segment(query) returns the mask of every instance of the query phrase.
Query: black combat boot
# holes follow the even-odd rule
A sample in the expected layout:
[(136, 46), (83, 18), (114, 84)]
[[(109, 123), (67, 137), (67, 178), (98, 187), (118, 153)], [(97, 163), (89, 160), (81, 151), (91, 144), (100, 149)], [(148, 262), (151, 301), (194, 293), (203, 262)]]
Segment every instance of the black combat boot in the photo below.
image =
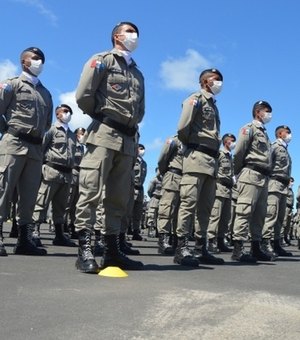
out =
[(119, 239), (118, 235), (112, 234), (114, 235), (104, 235), (105, 248), (103, 256), (101, 260), (101, 269), (111, 266), (116, 266), (126, 270), (141, 270), (144, 266), (142, 262), (129, 259), (119, 248)]
[(95, 230), (95, 239), (94, 243), (93, 252), (94, 256), (103, 256), (104, 252), (105, 245), (104, 244), (104, 237), (101, 233), (100, 230)]
[(278, 240), (274, 240), (273, 243), (274, 252), (279, 256), (287, 257), (291, 257), (294, 255), (290, 252), (287, 252), (286, 250), (282, 248), (281, 244), (280, 239), (276, 239)]
[(119, 245), (121, 252), (125, 254), (126, 255), (140, 255), (140, 251), (136, 249), (132, 249), (128, 244), (126, 241), (125, 233), (120, 233), (119, 236)]
[(12, 223), (11, 231), (10, 232), (9, 237), (12, 238), (18, 238), (18, 227), (17, 223), (16, 218), (13, 218)]
[(183, 237), (178, 237), (178, 244), (176, 249), (174, 258), (173, 262), (184, 266), (194, 267), (198, 267), (199, 263), (197, 259), (194, 256), (191, 250), (189, 249), (188, 244), (188, 235), (187, 235)]
[(210, 253), (219, 253), (219, 251), (216, 244), (215, 239), (216, 238), (212, 238), (208, 240), (208, 244), (207, 248)]
[(77, 245), (72, 241), (71, 241), (69, 237), (65, 235), (63, 231), (64, 229), (64, 224), (55, 224), (55, 237), (53, 240), (53, 245), (60, 246), (72, 247), (76, 247)]
[(162, 254), (163, 255), (174, 255), (174, 251), (172, 246), (169, 243), (169, 238), (168, 234), (164, 233), (160, 233), (158, 239), (158, 253)]
[(40, 223), (36, 223), (33, 225), (31, 225), (32, 230), (33, 228), (32, 236), (32, 240), (37, 247), (43, 247), (43, 245), (40, 238)]
[(258, 241), (251, 241), (251, 248), (250, 253), (252, 257), (256, 258), (257, 261), (272, 261), (276, 258), (273, 256), (271, 256), (262, 250), (260, 246), (260, 242)]
[(233, 249), (228, 247), (225, 243), (225, 241), (224, 237), (218, 237), (217, 240), (217, 247), (220, 252), (232, 252)]
[(45, 249), (41, 249), (36, 246), (32, 240), (32, 225), (28, 224), (29, 225), (22, 225), (18, 227), (18, 238), (16, 246), (14, 248), (14, 252), (15, 254), (26, 255), (35, 255), (42, 256), (47, 254), (47, 252)]
[(4, 237), (3, 239), (3, 225), (4, 224), (0, 223), (0, 256), (8, 256), (8, 255), (5, 248), (3, 241)]
[(71, 222), (68, 226), (68, 229), (70, 236), (71, 239), (78, 239), (78, 234), (75, 230), (75, 225), (72, 223)]
[(233, 252), (231, 258), (232, 260), (245, 263), (255, 263), (257, 262), (256, 258), (251, 256), (250, 254), (246, 252), (243, 245), (243, 241), (235, 240), (233, 240), (234, 247)]
[(286, 244), (286, 246), (293, 246), (293, 245), (289, 237), (290, 236), (286, 234), (285, 236), (284, 234), (284, 240)]
[(266, 254), (272, 258), (274, 260), (275, 260), (277, 256), (274, 251), (273, 246), (272, 248), (270, 239), (263, 238), (261, 244), (261, 250)]
[(143, 240), (142, 236), (140, 234), (139, 230), (133, 230), (132, 239), (132, 240), (141, 241)]
[(201, 263), (204, 264), (221, 265), (225, 263), (225, 262), (222, 258), (218, 258), (211, 254), (207, 249), (207, 242), (206, 238), (199, 238), (201, 239), (196, 238), (195, 242), (194, 255), (197, 260)]
[(100, 270), (98, 265), (94, 257), (92, 252), (91, 241), (91, 235), (90, 231), (86, 230), (81, 230), (78, 234), (79, 245), (78, 252), (78, 257), (75, 265), (78, 270), (85, 273), (97, 274)]

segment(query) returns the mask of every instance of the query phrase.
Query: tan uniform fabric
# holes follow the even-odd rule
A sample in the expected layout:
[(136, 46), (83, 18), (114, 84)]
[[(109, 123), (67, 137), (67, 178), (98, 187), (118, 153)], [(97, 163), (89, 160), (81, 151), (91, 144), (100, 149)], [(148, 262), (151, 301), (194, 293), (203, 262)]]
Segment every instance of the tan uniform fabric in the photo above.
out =
[(51, 124), (53, 107), (52, 98), (48, 90), (39, 81), (35, 86), (30, 82), (23, 72), (19, 77), (8, 80), (0, 84), (0, 111), (2, 123), (5, 124), (5, 132), (0, 143), (0, 223), (4, 222), (8, 215), (9, 203), (12, 199), (15, 188), (17, 188), (19, 197), (17, 208), (17, 219), (19, 225), (24, 225), (32, 223), (32, 215), (41, 177), (41, 171), (43, 155), (42, 152), (42, 139), (46, 130), (50, 128)]
[(158, 167), (160, 172), (163, 176), (162, 184), (161, 197), (159, 202), (157, 228), (159, 233), (169, 234), (170, 233), (175, 234), (177, 226), (177, 218), (180, 199), (180, 184), (182, 176), (182, 168), (183, 150), (182, 145), (177, 136), (168, 139), (161, 151), (158, 162)]
[(280, 239), (281, 228), (282, 228), (286, 207), (286, 201), (288, 193), (288, 187), (290, 179), (292, 162), (288, 152), (287, 147), (283, 141), (278, 138), (272, 145), (272, 170), (268, 186), (268, 201), (267, 214), (265, 220), (263, 231), (263, 238), (270, 239), (274, 235), (274, 239), (276, 240)]
[(289, 235), (292, 227), (293, 212), (294, 200), (294, 193), (291, 187), (288, 188), (288, 193), (286, 199), (286, 206), (284, 218), (282, 225), (281, 233), (281, 237), (283, 237), (285, 235)]
[(207, 230), (209, 219), (215, 196), (216, 177), (218, 164), (218, 152), (220, 144), (220, 124), (219, 113), (212, 95), (203, 90), (200, 92), (194, 93), (183, 102), (182, 112), (178, 126), (178, 136), (181, 141), (187, 148), (183, 157), (183, 175), (180, 186), (180, 199), (181, 201), (178, 214), (177, 229), (177, 235), (181, 237), (188, 235), (191, 231), (195, 214), (196, 212), (195, 235), (198, 239), (207, 237)]
[(46, 220), (49, 204), (52, 203), (52, 219), (54, 224), (63, 224), (65, 221), (65, 215), (70, 189), (72, 178), (72, 170), (74, 166), (74, 162), (76, 139), (76, 135), (69, 129), (66, 131), (57, 121), (49, 130), (46, 134), (43, 141), (44, 157), (44, 163), (42, 170), (42, 179), (38, 194), (33, 216), (34, 221), (41, 223)]
[(132, 170), (136, 154), (137, 139), (135, 132), (144, 115), (144, 80), (134, 61), (128, 66), (120, 51), (114, 50), (98, 54), (89, 59), (84, 67), (76, 93), (77, 103), (82, 111), (91, 115), (94, 119), (88, 129), (88, 137), (86, 143), (87, 149), (80, 166), (79, 191), (79, 199), (77, 204), (76, 219), (75, 223), (77, 230), (88, 229), (92, 230), (95, 220), (95, 212), (98, 206), (104, 184), (106, 189), (103, 205), (105, 213), (104, 234), (119, 234), (121, 226), (121, 218), (126, 215), (129, 196), (131, 170)]
[(234, 221), (233, 240), (247, 241), (248, 237), (249, 230), (253, 241), (261, 241), (262, 231), (267, 210), (268, 184), (268, 176), (271, 170), (271, 145), (263, 124), (255, 120), (243, 127), (240, 131), (235, 150), (234, 161), (234, 170), (235, 174), (238, 178), (237, 183), (239, 195), (237, 201), (235, 223)]
[(216, 237), (224, 238), (226, 232), (227, 234), (231, 215), (231, 195), (233, 184), (233, 164), (232, 157), (229, 151), (222, 149), (220, 153), (218, 161), (218, 172), (217, 179), (216, 196), (212, 210), (209, 222), (208, 231), (208, 238), (212, 239)]

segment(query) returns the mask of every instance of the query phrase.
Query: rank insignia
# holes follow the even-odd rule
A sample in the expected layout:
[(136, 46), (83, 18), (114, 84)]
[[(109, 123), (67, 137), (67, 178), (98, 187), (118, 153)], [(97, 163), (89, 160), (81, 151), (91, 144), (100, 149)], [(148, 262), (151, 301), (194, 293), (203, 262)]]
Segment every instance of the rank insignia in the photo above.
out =
[(110, 86), (116, 91), (120, 91), (118, 90), (122, 89), (122, 86), (118, 84), (114, 84)]

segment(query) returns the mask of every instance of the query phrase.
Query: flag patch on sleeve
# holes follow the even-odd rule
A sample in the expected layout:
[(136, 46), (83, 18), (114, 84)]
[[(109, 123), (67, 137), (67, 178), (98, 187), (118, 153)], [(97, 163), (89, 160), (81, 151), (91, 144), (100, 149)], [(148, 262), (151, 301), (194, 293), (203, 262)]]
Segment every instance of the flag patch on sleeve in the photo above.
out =
[(6, 83), (0, 83), (0, 90), (7, 91), (11, 91), (12, 88), (10, 84)]
[(195, 106), (193, 107), (198, 107), (199, 105), (199, 101), (197, 99), (193, 98), (190, 100), (190, 105)]
[(99, 70), (104, 69), (105, 65), (100, 61), (97, 59), (93, 59), (90, 65), (91, 68), (95, 68)]
[(250, 133), (250, 128), (242, 128), (242, 134), (245, 135), (249, 135)]

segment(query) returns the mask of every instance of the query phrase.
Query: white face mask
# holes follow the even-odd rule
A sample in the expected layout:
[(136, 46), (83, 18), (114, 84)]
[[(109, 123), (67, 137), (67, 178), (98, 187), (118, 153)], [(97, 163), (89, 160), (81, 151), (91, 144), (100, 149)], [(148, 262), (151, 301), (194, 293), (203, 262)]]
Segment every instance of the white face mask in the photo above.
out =
[(229, 144), (229, 148), (231, 151), (235, 149), (234, 148), (236, 147), (236, 142), (232, 142)]
[(285, 138), (283, 138), (284, 142), (288, 144), (292, 139), (292, 134), (290, 133), (291, 134), (287, 134)]
[(81, 144), (83, 144), (84, 140), (84, 135), (79, 135), (81, 136), (77, 137), (78, 142)]
[(143, 157), (145, 153), (145, 150), (139, 150), (139, 156)]
[(138, 44), (138, 37), (136, 32), (131, 32), (133, 33), (127, 32), (125, 32), (124, 35), (125, 35), (125, 39), (122, 42), (124, 46), (125, 46), (127, 50), (131, 52), (136, 49), (136, 48)]
[(71, 118), (71, 114), (68, 110), (68, 112), (63, 112), (62, 117), (60, 119), (62, 122), (66, 124), (70, 122)]
[(212, 87), (211, 85), (210, 88), (211, 90), (214, 95), (216, 95), (220, 93), (222, 89), (223, 83), (224, 82), (220, 81), (214, 80), (213, 83)]
[(42, 72), (43, 68), (43, 64), (41, 59), (37, 60), (31, 59), (31, 64), (28, 68), (33, 75), (37, 76)]
[(265, 124), (270, 122), (272, 118), (272, 112), (264, 112), (264, 116), (262, 118), (263, 123)]

